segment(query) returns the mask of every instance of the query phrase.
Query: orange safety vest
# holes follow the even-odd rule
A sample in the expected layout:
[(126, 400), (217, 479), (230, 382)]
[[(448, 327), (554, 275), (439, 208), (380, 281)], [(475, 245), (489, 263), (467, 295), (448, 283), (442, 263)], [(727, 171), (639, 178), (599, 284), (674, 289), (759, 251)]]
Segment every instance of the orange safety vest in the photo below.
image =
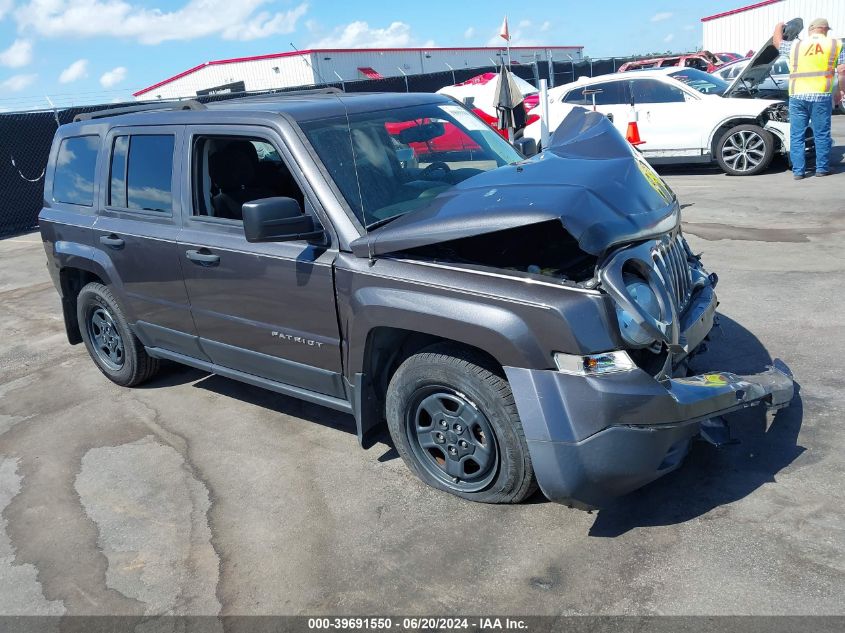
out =
[(842, 46), (839, 40), (816, 34), (793, 44), (791, 54), (791, 67), (789, 91), (790, 95), (831, 93), (833, 88), (833, 82), (835, 70)]

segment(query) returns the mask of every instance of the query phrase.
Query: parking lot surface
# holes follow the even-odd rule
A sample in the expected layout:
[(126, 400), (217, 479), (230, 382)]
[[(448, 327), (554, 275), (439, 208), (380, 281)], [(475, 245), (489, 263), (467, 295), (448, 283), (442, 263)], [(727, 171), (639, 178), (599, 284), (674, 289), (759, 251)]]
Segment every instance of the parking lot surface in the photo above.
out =
[[(592, 515), (536, 498), (514, 507), (475, 505), (427, 487), (410, 474), (386, 440), (365, 452), (358, 448), (352, 417), (186, 368), (170, 366), (144, 388), (124, 389), (111, 384), (91, 363), (83, 346), (67, 345), (58, 297), (48, 276), (37, 232), (0, 242), (0, 614), (486, 614), (845, 614), (845, 379), (845, 283), (845, 173), (795, 183), (782, 165), (757, 178), (730, 178), (710, 168), (666, 169), (663, 174), (682, 200), (686, 235), (709, 269), (718, 273), (722, 333), (695, 366), (753, 373), (778, 356), (793, 369), (800, 390), (792, 406), (773, 417), (753, 409), (730, 417), (739, 444), (718, 449), (698, 442), (682, 469)], [(836, 117), (834, 163), (842, 163), (845, 117)]]

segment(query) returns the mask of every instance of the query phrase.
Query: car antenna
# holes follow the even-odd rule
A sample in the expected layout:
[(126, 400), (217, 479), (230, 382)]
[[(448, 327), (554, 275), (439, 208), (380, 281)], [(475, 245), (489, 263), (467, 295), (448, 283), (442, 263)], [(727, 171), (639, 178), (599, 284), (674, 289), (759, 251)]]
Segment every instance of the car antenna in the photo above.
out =
[[(313, 72), (321, 84), (326, 85), (328, 84), (319, 72), (310, 62), (306, 57), (307, 56), (302, 55), (301, 58), (309, 67)], [(291, 42), (289, 42), (290, 47), (296, 52), (301, 53), (301, 51)]]
[[(352, 136), (351, 123), (346, 105), (339, 95), (335, 93), (335, 97), (343, 108), (346, 121), (349, 140), (352, 153), (353, 167), (356, 179), (356, 184), (361, 205), (362, 217), (365, 233), (368, 225), (366, 218), (366, 204), (361, 187), (354, 141)], [(367, 241), (369, 266), (373, 266), (375, 262), (373, 250), (375, 245), (368, 239)]]

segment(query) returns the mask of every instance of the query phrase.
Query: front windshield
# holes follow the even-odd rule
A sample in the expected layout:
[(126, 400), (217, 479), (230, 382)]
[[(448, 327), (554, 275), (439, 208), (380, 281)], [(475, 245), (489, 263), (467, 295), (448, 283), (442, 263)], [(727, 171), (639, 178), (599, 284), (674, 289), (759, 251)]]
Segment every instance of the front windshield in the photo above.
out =
[(729, 84), (717, 76), (692, 68), (686, 68), (670, 73), (670, 76), (686, 84), (701, 93), (708, 94), (722, 95), (727, 89)]
[(521, 156), (504, 138), (459, 104), (441, 103), (354, 114), (301, 123), (301, 127), (345, 199), (362, 224), (368, 229), (404, 214), (428, 206), (435, 196), (476, 175), (521, 160)]

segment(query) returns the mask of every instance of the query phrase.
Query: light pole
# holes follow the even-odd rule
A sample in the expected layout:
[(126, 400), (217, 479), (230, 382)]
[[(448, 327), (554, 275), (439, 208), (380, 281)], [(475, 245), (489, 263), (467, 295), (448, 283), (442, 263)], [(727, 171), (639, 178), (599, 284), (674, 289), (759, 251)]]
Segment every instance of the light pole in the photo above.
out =
[(405, 84), (406, 88), (406, 93), (409, 92), (409, 88), (407, 75), (404, 70), (400, 67), (397, 66), (397, 68), (404, 77)]
[(454, 68), (447, 62), (443, 63), (450, 69), (452, 76), (453, 81), (453, 85), (456, 83), (455, 72)]

